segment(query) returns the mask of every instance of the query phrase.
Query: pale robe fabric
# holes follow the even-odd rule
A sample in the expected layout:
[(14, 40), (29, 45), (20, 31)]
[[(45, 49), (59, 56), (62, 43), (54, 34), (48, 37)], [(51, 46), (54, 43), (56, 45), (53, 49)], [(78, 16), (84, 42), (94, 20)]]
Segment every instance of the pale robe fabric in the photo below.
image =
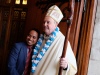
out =
[[(49, 48), (47, 52), (45, 54), (41, 61), (39, 63), (34, 74), (31, 73), (30, 75), (58, 75), (59, 67), (59, 61), (62, 53), (64, 41), (65, 36), (64, 38), (64, 35), (60, 32), (59, 32), (56, 38)], [(75, 75), (77, 71), (76, 60), (71, 48), (69, 41), (68, 43), (66, 57), (68, 60), (68, 69), (67, 70), (63, 70), (62, 73), (62, 75)]]

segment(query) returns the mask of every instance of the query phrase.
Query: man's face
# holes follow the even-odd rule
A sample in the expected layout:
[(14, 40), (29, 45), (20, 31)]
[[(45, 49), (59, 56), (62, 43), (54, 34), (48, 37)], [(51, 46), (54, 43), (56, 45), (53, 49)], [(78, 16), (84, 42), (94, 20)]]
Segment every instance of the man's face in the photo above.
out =
[(27, 36), (26, 39), (27, 44), (30, 46), (31, 46), (35, 45), (38, 39), (38, 33), (36, 31), (32, 30), (31, 30)]
[(43, 31), (44, 31), (46, 35), (50, 35), (55, 29), (57, 26), (57, 24), (52, 18), (48, 16), (47, 18), (47, 15), (44, 19), (43, 27)]

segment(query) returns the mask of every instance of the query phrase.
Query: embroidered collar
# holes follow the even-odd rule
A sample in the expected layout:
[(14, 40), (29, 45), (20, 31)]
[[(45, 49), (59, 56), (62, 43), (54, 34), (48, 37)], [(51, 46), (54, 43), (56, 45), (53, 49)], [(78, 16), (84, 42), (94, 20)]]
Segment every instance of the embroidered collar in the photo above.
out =
[(45, 44), (42, 48), (41, 51), (39, 51), (42, 44), (42, 42), (44, 38), (45, 37), (41, 34), (39, 39), (34, 49), (34, 51), (32, 57), (32, 67), (31, 72), (34, 73), (37, 66), (39, 62), (45, 54), (48, 49), (52, 43), (55, 39), (57, 35), (58, 31), (59, 33), (59, 29), (60, 28), (56, 27), (55, 31), (51, 33), (51, 34)]

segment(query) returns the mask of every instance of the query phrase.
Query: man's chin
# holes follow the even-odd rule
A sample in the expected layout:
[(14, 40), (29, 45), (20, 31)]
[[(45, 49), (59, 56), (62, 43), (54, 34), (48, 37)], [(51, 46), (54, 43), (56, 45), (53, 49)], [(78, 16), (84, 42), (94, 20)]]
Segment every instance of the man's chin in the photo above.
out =
[(28, 43), (27, 42), (28, 46), (32, 46), (33, 44)]
[(44, 31), (46, 35), (47, 34), (48, 36), (49, 32), (48, 31)]

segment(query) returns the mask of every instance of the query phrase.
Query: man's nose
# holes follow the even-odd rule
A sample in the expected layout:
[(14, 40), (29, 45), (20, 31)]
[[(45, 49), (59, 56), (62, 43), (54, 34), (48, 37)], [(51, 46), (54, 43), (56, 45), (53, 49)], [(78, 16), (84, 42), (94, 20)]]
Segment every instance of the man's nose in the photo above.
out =
[(28, 38), (31, 40), (34, 38), (32, 37)]
[(44, 26), (48, 25), (46, 24), (48, 23), (44, 23)]

